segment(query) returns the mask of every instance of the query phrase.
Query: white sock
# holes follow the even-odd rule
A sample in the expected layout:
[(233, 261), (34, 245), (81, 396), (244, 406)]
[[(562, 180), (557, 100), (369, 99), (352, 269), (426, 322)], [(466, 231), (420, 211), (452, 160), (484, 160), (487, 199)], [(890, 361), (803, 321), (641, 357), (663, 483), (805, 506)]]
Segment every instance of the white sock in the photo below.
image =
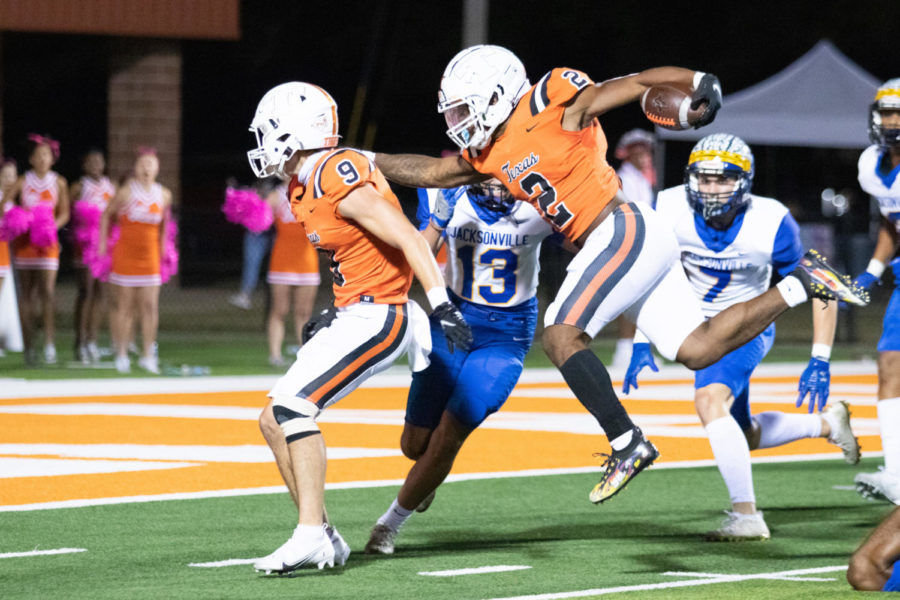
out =
[(894, 474), (900, 476), (900, 397), (896, 397), (877, 401), (877, 411), (884, 453), (885, 469)]
[(633, 341), (631, 338), (618, 338), (613, 356), (612, 366), (627, 368), (630, 362), (631, 356), (632, 355)]
[(820, 436), (822, 423), (819, 414), (792, 414), (774, 411), (770, 411), (751, 416), (760, 428), (760, 437), (759, 448), (761, 449), (779, 446), (799, 439), (816, 438)]
[(631, 442), (633, 437), (633, 429), (632, 429), (624, 433), (614, 439), (610, 440), (610, 444), (613, 450), (622, 450), (628, 446)]
[(737, 422), (730, 415), (712, 421), (705, 427), (717, 465), (727, 487), (732, 504), (739, 502), (748, 502), (755, 503), (749, 447), (743, 432)]
[(386, 526), (396, 533), (413, 512), (413, 510), (408, 510), (399, 505), (398, 500), (395, 499), (388, 510), (378, 519), (377, 523)]
[(782, 295), (785, 301), (790, 307), (794, 307), (804, 303), (808, 300), (808, 295), (801, 281), (793, 276), (789, 275), (784, 278), (775, 286)]
[(298, 524), (295, 529), (292, 537), (296, 539), (317, 540), (324, 535), (323, 525), (308, 525)]

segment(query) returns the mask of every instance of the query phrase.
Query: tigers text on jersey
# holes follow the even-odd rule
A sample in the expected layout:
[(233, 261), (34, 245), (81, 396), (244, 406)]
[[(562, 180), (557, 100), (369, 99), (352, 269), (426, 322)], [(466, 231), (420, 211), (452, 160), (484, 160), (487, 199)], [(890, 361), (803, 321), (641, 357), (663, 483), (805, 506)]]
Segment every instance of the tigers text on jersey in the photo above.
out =
[[(458, 296), (475, 304), (512, 307), (527, 301), (535, 296), (538, 282), (540, 244), (547, 236), (553, 233), (551, 228), (531, 205), (517, 201), (509, 214), (490, 224), (479, 216), (479, 211), (464, 193), (457, 202), (453, 215), (444, 232), (445, 242), (448, 248), (448, 258), (445, 276), (449, 288)], [(440, 190), (430, 189), (420, 197), (420, 203), (427, 200), (429, 213), (433, 210), (435, 194)]]
[(566, 131), (561, 126), (565, 106), (579, 91), (593, 83), (586, 74), (573, 69), (557, 68), (548, 73), (522, 97), (507, 122), (505, 131), (475, 157), (466, 150), (461, 155), (479, 172), (493, 175), (505, 185), (516, 198), (529, 201), (559, 231), (572, 241), (577, 240), (612, 199), (620, 187), (615, 170), (606, 162), (607, 141), (598, 121), (594, 119), (591, 124), (579, 131)]
[[(758, 296), (769, 288), (773, 265), (782, 275), (790, 271), (802, 255), (796, 225), (785, 206), (774, 199), (752, 195), (749, 206), (728, 231), (736, 230), (732, 240), (709, 245), (695, 223), (695, 214), (688, 204), (684, 185), (662, 190), (657, 197), (656, 211), (673, 227), (679, 243), (682, 265), (695, 292), (701, 300), (705, 316), (710, 317), (735, 304)], [(777, 252), (776, 248), (787, 247), (787, 252)], [(721, 249), (713, 250), (710, 245)]]
[(327, 252), (331, 259), (331, 268), (334, 284), (335, 306), (340, 307), (358, 302), (364, 297), (372, 302), (387, 304), (401, 304), (406, 302), (413, 274), (402, 252), (383, 242), (338, 212), (338, 205), (352, 190), (365, 185), (372, 185), (381, 196), (400, 210), (400, 203), (389, 187), (385, 178), (372, 162), (359, 152), (348, 147), (319, 151), (309, 157), (303, 165), (299, 174), (293, 177), (289, 186), (292, 213), (305, 229), (307, 237), (318, 249)]
[(878, 146), (872, 145), (863, 151), (858, 162), (858, 180), (863, 190), (877, 200), (881, 214), (892, 222), (898, 233), (900, 233), (900, 165), (885, 173), (878, 168), (883, 155)]

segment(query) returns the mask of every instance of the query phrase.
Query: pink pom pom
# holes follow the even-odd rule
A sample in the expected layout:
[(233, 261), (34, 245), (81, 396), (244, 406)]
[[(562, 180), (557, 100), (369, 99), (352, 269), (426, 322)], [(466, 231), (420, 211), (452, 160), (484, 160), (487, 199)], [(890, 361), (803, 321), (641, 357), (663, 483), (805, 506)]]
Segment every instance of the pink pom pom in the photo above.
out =
[(99, 255), (97, 251), (99, 240), (99, 228), (95, 231), (89, 243), (85, 246), (83, 259), (94, 278), (106, 282), (111, 271), (112, 255), (113, 249), (118, 241), (120, 233), (120, 226), (113, 224), (110, 229), (107, 241), (107, 250), (105, 254)]
[(31, 244), (38, 248), (51, 248), (57, 244), (58, 238), (54, 215), (53, 207), (47, 203), (40, 203), (32, 209), (32, 221), (30, 231), (30, 238)]
[(0, 241), (11, 241), (28, 231), (31, 225), (32, 215), (31, 211), (19, 206), (14, 205), (9, 208), (5, 215), (0, 221)]
[(245, 227), (252, 232), (259, 233), (268, 229), (275, 220), (270, 206), (252, 190), (231, 188), (226, 189), (226, 198), (222, 209), (228, 221)]
[(72, 211), (73, 221), (73, 238), (77, 245), (83, 249), (89, 244), (99, 228), (103, 210), (100, 206), (83, 200), (74, 203)]
[(167, 225), (166, 232), (166, 237), (163, 254), (160, 265), (160, 275), (162, 283), (167, 283), (171, 277), (177, 274), (179, 257), (177, 246), (177, 242), (178, 226), (176, 221), (170, 218)]

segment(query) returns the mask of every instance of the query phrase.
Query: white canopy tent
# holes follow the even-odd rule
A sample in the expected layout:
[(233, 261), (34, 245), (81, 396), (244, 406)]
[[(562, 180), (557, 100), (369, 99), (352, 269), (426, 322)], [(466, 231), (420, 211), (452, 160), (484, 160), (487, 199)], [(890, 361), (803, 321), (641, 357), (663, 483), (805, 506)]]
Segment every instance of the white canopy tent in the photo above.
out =
[(656, 127), (660, 140), (692, 141), (713, 133), (723, 132), (737, 135), (750, 144), (836, 148), (862, 148), (869, 145), (867, 133), (868, 109), (881, 82), (842, 53), (829, 40), (821, 40), (811, 50), (779, 73), (755, 85), (724, 97), (722, 108), (711, 125), (699, 129), (676, 132)]

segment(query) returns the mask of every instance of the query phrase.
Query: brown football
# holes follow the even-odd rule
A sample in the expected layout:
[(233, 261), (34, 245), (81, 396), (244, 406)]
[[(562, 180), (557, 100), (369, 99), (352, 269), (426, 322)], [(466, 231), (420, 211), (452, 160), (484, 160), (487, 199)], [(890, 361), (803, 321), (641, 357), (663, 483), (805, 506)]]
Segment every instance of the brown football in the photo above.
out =
[(668, 85), (656, 85), (647, 89), (641, 97), (640, 102), (642, 110), (650, 121), (663, 128), (678, 131), (691, 128), (703, 113), (706, 107), (705, 103), (695, 110), (690, 109), (691, 99), (691, 94), (688, 90)]

